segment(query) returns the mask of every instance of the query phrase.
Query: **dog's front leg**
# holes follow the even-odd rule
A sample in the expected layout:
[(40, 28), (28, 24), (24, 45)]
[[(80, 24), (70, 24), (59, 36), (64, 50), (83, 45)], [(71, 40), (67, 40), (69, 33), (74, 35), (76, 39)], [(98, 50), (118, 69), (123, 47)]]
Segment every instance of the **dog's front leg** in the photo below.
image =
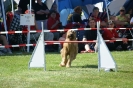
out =
[(60, 64), (61, 67), (65, 67), (68, 59), (67, 58), (67, 54), (63, 55), (65, 56), (62, 56), (62, 60)]

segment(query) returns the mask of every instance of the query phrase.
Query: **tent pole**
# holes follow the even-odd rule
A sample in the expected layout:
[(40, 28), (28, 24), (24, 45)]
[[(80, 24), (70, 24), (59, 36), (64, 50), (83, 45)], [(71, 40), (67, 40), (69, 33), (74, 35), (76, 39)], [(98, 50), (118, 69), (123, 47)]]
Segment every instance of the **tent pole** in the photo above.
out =
[(11, 0), (12, 8), (12, 12), (14, 15), (14, 5), (13, 0)]
[[(30, 14), (31, 14), (32, 2), (32, 0), (30, 0)], [(28, 8), (28, 10), (29, 10), (29, 9)]]
[(57, 8), (58, 13), (59, 11), (58, 4), (58, 0), (54, 0), (56, 1)]
[[(32, 0), (30, 0), (30, 7), (28, 3), (27, 9), (28, 7), (29, 13), (27, 14), (31, 14), (32, 2)], [(30, 44), (30, 33), (31, 32), (27, 33), (27, 44)], [(27, 47), (27, 52), (31, 51), (30, 50), (30, 47), (28, 45)], [(30, 31), (30, 25), (28, 25), (28, 31)]]
[[(4, 7), (3, 0), (1, 0), (1, 7), (3, 18), (4, 25), (5, 31), (7, 31), (7, 27), (6, 20), (5, 11)], [(8, 34), (6, 34), (7, 39), (8, 41)]]
[(105, 0), (106, 9), (108, 20), (110, 20), (108, 9), (107, 4), (107, 0)]

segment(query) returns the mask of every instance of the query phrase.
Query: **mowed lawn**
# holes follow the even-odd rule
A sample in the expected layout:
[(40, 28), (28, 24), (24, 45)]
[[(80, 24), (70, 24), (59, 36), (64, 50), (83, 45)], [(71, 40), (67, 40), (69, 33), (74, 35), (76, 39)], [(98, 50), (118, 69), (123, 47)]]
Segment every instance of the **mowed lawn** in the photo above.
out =
[[(122, 52), (111, 52), (117, 64), (117, 72), (106, 72), (102, 69), (99, 73), (98, 70), (98, 57), (96, 53), (92, 53), (80, 54), (77, 55), (77, 59), (73, 61), (72, 66), (71, 68), (59, 67), (59, 64), (61, 60), (60, 54), (58, 53), (46, 53), (46, 71), (44, 71), (44, 68), (34, 68), (28, 69), (28, 63), (30, 59), (31, 55), (32, 54), (15, 55), (15, 54), (11, 56), (0, 56), (0, 88), (133, 88), (133, 51), (124, 51)], [(38, 59), (39, 61), (39, 56)]]

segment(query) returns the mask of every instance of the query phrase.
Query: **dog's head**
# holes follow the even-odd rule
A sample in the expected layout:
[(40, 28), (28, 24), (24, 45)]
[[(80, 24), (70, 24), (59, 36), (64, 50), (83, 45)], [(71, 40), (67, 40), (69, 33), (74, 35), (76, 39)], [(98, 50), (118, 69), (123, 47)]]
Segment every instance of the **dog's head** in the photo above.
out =
[(68, 29), (66, 38), (68, 38), (70, 40), (76, 40), (76, 32), (73, 30), (69, 30)]

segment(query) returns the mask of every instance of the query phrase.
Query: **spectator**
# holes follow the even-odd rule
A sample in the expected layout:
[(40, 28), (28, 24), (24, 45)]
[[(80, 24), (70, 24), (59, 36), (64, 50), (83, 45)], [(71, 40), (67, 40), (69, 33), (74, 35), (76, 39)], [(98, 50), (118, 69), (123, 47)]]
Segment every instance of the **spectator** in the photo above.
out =
[[(97, 38), (97, 30), (86, 30), (84, 36), (83, 41), (87, 41), (96, 40)], [(85, 54), (87, 52), (94, 52), (95, 49), (96, 51), (96, 43), (86, 43), (84, 47), (85, 47), (85, 52), (84, 50)], [(90, 18), (87, 26), (85, 27), (90, 28), (96, 28), (96, 24), (95, 19), (91, 18)]]
[(129, 25), (130, 17), (130, 15), (129, 14), (125, 14), (125, 12), (126, 12), (124, 7), (121, 7), (120, 10), (120, 15), (116, 16), (115, 21), (117, 27), (125, 27)]
[[(18, 9), (22, 11), (22, 13), (23, 15), (28, 8), (27, 5), (29, 4), (30, 7), (30, 0), (20, 0), (18, 5)], [(32, 0), (32, 8), (34, 8), (35, 4), (35, 0)]]
[(133, 9), (129, 9), (128, 13), (126, 13), (130, 15), (130, 20), (133, 16)]
[[(38, 27), (39, 31), (40, 30), (42, 29), (41, 25), (42, 27), (41, 22), (43, 22), (44, 30), (47, 30), (47, 16), (49, 13), (48, 7), (43, 3), (42, 4), (41, 0), (37, 0), (37, 3), (35, 5), (35, 9), (34, 7), (35, 11), (35, 15), (36, 23)], [(54, 33), (49, 32), (45, 32), (44, 35), (44, 40), (53, 40), (54, 35), (52, 34)]]
[(132, 48), (128, 45), (127, 38), (119, 38), (118, 33), (116, 31), (115, 27), (115, 23), (114, 22), (110, 20), (108, 23), (108, 27), (110, 28), (114, 28), (111, 30), (103, 29), (103, 34), (102, 35), (104, 40), (122, 40), (122, 42), (115, 42), (111, 41), (106, 43), (110, 51), (115, 50), (129, 50)]
[(57, 10), (57, 5), (55, 4), (53, 4), (51, 8), (51, 10), (56, 11), (56, 19), (60, 21), (60, 15)]
[[(0, 40), (2, 43), (2, 44), (6, 46), (7, 45), (9, 45), (5, 36), (4, 35), (0, 35)], [(5, 53), (12, 54), (11, 50), (9, 49), (11, 48), (3, 48), (5, 49), (0, 49), (0, 54), (3, 55)]]
[(93, 10), (93, 12), (91, 14), (90, 12), (89, 19), (92, 18), (96, 21), (94, 22), (101, 21), (101, 27), (105, 27), (107, 25), (106, 22), (108, 21), (107, 17), (107, 13), (105, 12), (99, 12), (99, 8), (98, 7), (94, 7)]
[[(56, 31), (59, 27), (59, 21), (60, 20), (56, 19), (56, 11), (52, 10), (50, 11), (50, 15), (48, 19), (47, 24), (48, 30), (55, 30), (56, 28)], [(54, 40), (58, 40), (59, 38), (59, 32), (55, 32), (53, 33), (54, 35)]]
[(68, 20), (67, 18), (68, 23), (74, 22), (79, 23), (77, 22), (82, 23), (81, 17), (82, 9), (80, 6), (78, 6), (74, 8), (74, 12), (68, 16)]
[[(22, 31), (23, 30), (23, 26), (21, 25), (20, 24), (20, 18), (21, 10), (16, 10), (18, 11), (15, 11), (13, 18), (10, 24), (10, 29), (9, 27), (10, 31)], [(8, 39), (9, 37), (9, 42), (11, 45), (16, 44), (25, 44), (27, 40), (26, 39), (26, 35), (24, 34), (18, 33), (20, 34), (16, 34), (8, 35), (9, 36)]]
[[(51, 10), (50, 13), (50, 15), (48, 19), (47, 24), (48, 30), (55, 30), (59, 29), (59, 21), (56, 17), (56, 14), (57, 12), (53, 10)], [(53, 32), (54, 36), (53, 40), (59, 40), (59, 38), (60, 32), (56, 31), (58, 32)], [(53, 48), (56, 50), (58, 50), (58, 45), (53, 45)]]
[(57, 11), (56, 12), (56, 18), (59, 22), (59, 29), (60, 29), (64, 28), (62, 27), (62, 23), (60, 21), (60, 15), (58, 11), (57, 10), (57, 5), (54, 3), (51, 8), (51, 10)]
[[(47, 8), (46, 4), (42, 3), (42, 0), (37, 0), (37, 4), (36, 2), (35, 7), (34, 9), (36, 22), (38, 29), (41, 30), (42, 28), (41, 22), (43, 22), (44, 30), (47, 30), (47, 20), (49, 12), (48, 7)], [(44, 32), (44, 40), (47, 41), (52, 41), (54, 37), (53, 33), (49, 32)], [(45, 47), (46, 51), (50, 52), (54, 50), (53, 49), (51, 45), (48, 45)]]

